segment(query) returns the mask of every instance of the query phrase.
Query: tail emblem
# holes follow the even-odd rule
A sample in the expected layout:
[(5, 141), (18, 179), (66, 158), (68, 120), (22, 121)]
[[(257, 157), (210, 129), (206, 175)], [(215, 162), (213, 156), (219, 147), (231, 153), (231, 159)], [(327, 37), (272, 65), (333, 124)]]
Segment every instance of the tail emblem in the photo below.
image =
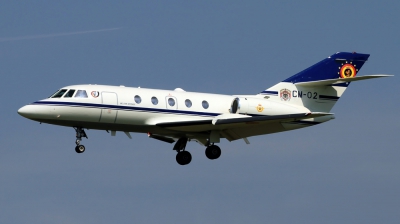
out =
[(288, 89), (281, 89), (280, 92), (280, 97), (282, 101), (290, 101), (291, 97), (291, 91)]
[(339, 74), (341, 78), (346, 78), (355, 77), (358, 70), (358, 69), (355, 68), (356, 65), (353, 66), (352, 62), (348, 63), (346, 61), (346, 64), (342, 64), (342, 66), (338, 68), (341, 70), (337, 73)]

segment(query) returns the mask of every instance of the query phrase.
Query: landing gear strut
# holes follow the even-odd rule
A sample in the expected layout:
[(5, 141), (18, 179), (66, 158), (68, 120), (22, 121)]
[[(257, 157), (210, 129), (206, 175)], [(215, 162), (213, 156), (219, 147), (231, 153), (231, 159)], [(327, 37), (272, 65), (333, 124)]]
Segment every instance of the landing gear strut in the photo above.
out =
[(82, 127), (74, 127), (74, 128), (76, 132), (76, 139), (75, 143), (76, 143), (75, 151), (78, 153), (83, 153), (85, 151), (85, 147), (84, 145), (80, 145), (80, 143), (82, 139), (82, 137), (88, 138), (85, 132)]
[(221, 150), (217, 145), (211, 144), (213, 145), (208, 146), (205, 151), (206, 157), (211, 160), (213, 160), (219, 158), (221, 154)]
[(186, 165), (190, 163), (192, 159), (192, 158), (191, 154), (187, 151), (185, 151), (185, 149), (188, 139), (187, 137), (181, 137), (176, 143), (173, 149), (177, 151), (176, 160), (180, 165)]

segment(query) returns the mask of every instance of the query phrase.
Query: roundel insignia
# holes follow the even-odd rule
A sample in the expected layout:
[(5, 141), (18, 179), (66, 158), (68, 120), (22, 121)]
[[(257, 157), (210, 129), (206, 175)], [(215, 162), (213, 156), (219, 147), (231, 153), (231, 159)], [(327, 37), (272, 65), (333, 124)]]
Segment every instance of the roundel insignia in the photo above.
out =
[(265, 108), (261, 106), (263, 105), (259, 104), (258, 105), (256, 108), (258, 112), (262, 112), (264, 109)]
[(339, 73), (341, 78), (348, 78), (355, 77), (357, 72), (356, 68), (351, 64), (347, 64), (349, 63), (345, 64), (340, 68), (340, 72)]
[(97, 91), (92, 91), (91, 94), (94, 98), (97, 98), (99, 96), (99, 92)]
[(282, 101), (290, 101), (291, 97), (291, 91), (288, 89), (281, 89), (280, 92), (280, 97)]

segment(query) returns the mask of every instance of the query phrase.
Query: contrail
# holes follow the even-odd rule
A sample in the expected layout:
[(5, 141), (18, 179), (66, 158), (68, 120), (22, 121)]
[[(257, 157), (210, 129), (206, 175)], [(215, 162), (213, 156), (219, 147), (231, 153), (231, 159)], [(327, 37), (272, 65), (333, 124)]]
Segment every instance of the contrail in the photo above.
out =
[(74, 35), (83, 34), (93, 33), (100, 32), (104, 32), (116, 30), (120, 29), (123, 27), (119, 27), (115, 28), (112, 28), (95, 30), (79, 31), (74, 32), (58, 33), (53, 34), (35, 35), (26, 36), (14, 37), (4, 38), (0, 38), (0, 42), (13, 41), (23, 40), (34, 39), (48, 38), (62, 36)]

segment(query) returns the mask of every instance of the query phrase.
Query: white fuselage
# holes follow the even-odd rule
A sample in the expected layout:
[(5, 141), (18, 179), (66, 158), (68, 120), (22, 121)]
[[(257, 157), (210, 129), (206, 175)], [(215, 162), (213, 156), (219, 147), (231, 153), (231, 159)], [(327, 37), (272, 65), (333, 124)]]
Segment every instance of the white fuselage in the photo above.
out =
[(117, 131), (125, 132), (126, 136), (131, 137), (130, 132), (147, 133), (150, 138), (170, 143), (175, 143), (173, 149), (177, 151), (176, 160), (181, 165), (188, 165), (191, 160), (191, 154), (185, 150), (187, 141), (194, 140), (206, 146), (205, 156), (212, 160), (219, 158), (222, 150), (214, 143), (219, 143), (222, 137), (230, 141), (242, 139), (248, 144), (248, 137), (298, 129), (322, 123), (335, 118), (330, 111), (342, 95), (351, 82), (383, 77), (390, 75), (355, 76), (370, 55), (345, 52), (339, 52), (255, 95), (228, 95), (188, 92), (181, 89), (165, 90), (99, 85), (75, 85), (62, 88), (48, 98), (34, 102), (19, 109), (18, 113), (26, 118), (40, 122), (71, 127), (76, 131), (75, 152), (80, 153), (85, 152), (85, 148), (81, 143), (82, 138), (88, 138), (84, 129), (94, 129), (110, 131), (113, 137)]
[[(168, 122), (199, 121), (217, 117), (227, 118), (248, 116), (276, 115), (311, 112), (306, 108), (267, 100), (260, 96), (236, 96), (190, 92), (186, 92), (180, 89), (172, 90), (162, 90), (116, 86), (94, 85), (75, 85), (62, 88), (65, 93), (61, 97), (44, 99), (23, 107), (18, 111), (21, 115), (33, 120), (50, 124), (91, 129), (132, 132), (151, 133), (176, 137), (182, 136), (182, 130), (189, 135), (200, 137), (203, 133), (201, 129), (192, 128), (179, 130), (158, 127), (156, 124)], [(248, 135), (240, 132), (240, 136), (250, 136), (288, 130), (281, 125), (270, 125), (270, 127), (255, 127), (247, 131)], [(232, 103), (236, 99), (240, 101), (237, 111), (232, 111)], [(85, 91), (87, 97), (77, 97), (77, 90)], [(74, 94), (67, 98), (68, 90), (75, 90)]]

